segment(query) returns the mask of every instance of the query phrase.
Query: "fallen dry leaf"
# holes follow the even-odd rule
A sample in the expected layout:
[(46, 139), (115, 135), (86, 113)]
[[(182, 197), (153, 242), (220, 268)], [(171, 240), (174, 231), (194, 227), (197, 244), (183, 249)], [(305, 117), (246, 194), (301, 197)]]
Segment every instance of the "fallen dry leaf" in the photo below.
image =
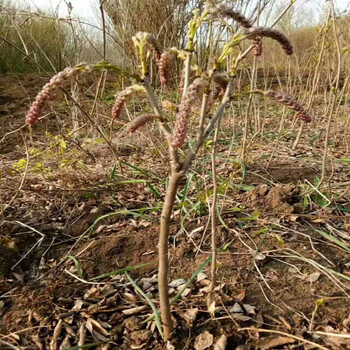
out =
[(278, 346), (284, 345), (286, 344), (290, 344), (295, 342), (295, 339), (293, 338), (281, 336), (271, 336), (269, 337), (265, 337), (261, 339), (258, 343), (258, 349), (263, 350), (272, 349)]
[(63, 320), (61, 319), (59, 319), (54, 329), (54, 331), (53, 336), (50, 342), (50, 350), (56, 350), (58, 349), (57, 342), (61, 334), (61, 332), (63, 324)]
[(322, 274), (318, 272), (314, 272), (316, 273), (313, 273), (308, 276), (310, 281), (312, 282), (316, 282), (319, 278), (321, 275)]
[(109, 336), (110, 335), (108, 331), (100, 325), (100, 323), (95, 320), (91, 318), (89, 318), (86, 323), (86, 327), (92, 334), (94, 329), (94, 331), (96, 331), (101, 334), (105, 336)]
[(227, 338), (223, 333), (219, 339), (214, 346), (214, 350), (225, 350), (227, 346)]
[(246, 290), (244, 289), (243, 288), (235, 298), (236, 299), (241, 302), (244, 300), (246, 294)]
[(207, 331), (206, 331), (195, 338), (194, 348), (197, 350), (203, 350), (209, 348), (213, 343), (213, 335)]
[(342, 349), (350, 349), (350, 340), (349, 338), (345, 338), (334, 336), (330, 336), (325, 339), (324, 340), (327, 345), (331, 347), (330, 348), (335, 350)]
[(208, 310), (210, 314), (211, 315), (215, 315), (216, 305), (215, 301), (213, 301), (209, 306)]
[(186, 322), (189, 326), (193, 326), (192, 325), (196, 318), (199, 311), (199, 309), (197, 308), (192, 308), (194, 309), (189, 309), (184, 313), (184, 317), (186, 321)]

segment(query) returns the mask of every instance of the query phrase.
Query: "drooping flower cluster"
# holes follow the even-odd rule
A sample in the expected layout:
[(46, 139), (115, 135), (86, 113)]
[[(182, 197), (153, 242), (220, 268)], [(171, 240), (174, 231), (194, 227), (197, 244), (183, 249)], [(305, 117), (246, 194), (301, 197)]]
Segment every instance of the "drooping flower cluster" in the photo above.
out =
[[(186, 72), (186, 67), (184, 66), (180, 74), (179, 89), (179, 93), (182, 94), (184, 89)], [(193, 64), (190, 68), (189, 80), (192, 80), (195, 76), (199, 75), (199, 71), (198, 66), (194, 65)]]
[[(278, 41), (287, 55), (292, 55), (294, 51), (292, 44), (288, 37), (281, 32), (275, 29), (266, 27), (254, 27), (249, 29), (248, 33), (248, 37), (253, 40), (260, 40), (255, 38), (258, 37), (268, 37)], [(258, 45), (262, 45), (259, 42)], [(260, 49), (258, 49), (258, 53)]]
[[(206, 9), (213, 17), (231, 18), (238, 23), (243, 27), (247, 29), (251, 29), (252, 25), (251, 21), (246, 18), (241, 14), (239, 12), (232, 9), (225, 4), (219, 4), (213, 7), (211, 4), (207, 4)], [(262, 56), (263, 46), (261, 36), (257, 35), (253, 35), (250, 37), (254, 50), (254, 56)]]
[(193, 82), (188, 88), (184, 97), (182, 98), (177, 115), (175, 126), (173, 133), (172, 142), (172, 146), (176, 148), (182, 147), (184, 144), (188, 129), (188, 120), (191, 114), (193, 107), (203, 94), (204, 89), (209, 86), (209, 82), (206, 80), (200, 78), (196, 78)]
[(41, 91), (39, 92), (31, 106), (26, 116), (26, 121), (29, 125), (33, 125), (37, 123), (43, 112), (44, 107), (46, 102), (54, 97), (56, 92), (60, 89), (64, 87), (67, 83), (71, 81), (80, 74), (93, 71), (93, 67), (85, 63), (81, 63), (74, 68), (68, 67), (51, 78), (49, 82), (45, 84)]
[(168, 84), (169, 80), (170, 67), (171, 65), (174, 61), (176, 57), (175, 53), (170, 49), (171, 50), (166, 50), (162, 53), (158, 62), (158, 66), (160, 75), (161, 86), (165, 86)]
[(209, 4), (207, 4), (205, 10), (211, 14), (214, 18), (222, 17), (223, 18), (230, 18), (237, 22), (238, 23), (243, 27), (248, 29), (252, 27), (250, 20), (249, 20), (240, 13), (239, 12), (232, 9), (228, 6), (226, 4), (222, 3), (215, 6), (213, 6)]
[(182, 94), (184, 89), (185, 81), (186, 70), (184, 66), (183, 69), (182, 68), (180, 75), (181, 73), (180, 77), (179, 86), (179, 93)]
[(312, 117), (305, 110), (302, 105), (295, 100), (295, 98), (289, 95), (279, 92), (270, 90), (266, 92), (265, 91), (265, 95), (271, 99), (278, 102), (282, 104), (288, 108), (293, 110), (297, 112), (297, 117), (306, 123), (310, 123), (312, 119)]
[(260, 36), (256, 36), (252, 38), (251, 41), (253, 48), (254, 55), (257, 57), (261, 56), (263, 52), (263, 45), (262, 38)]
[(120, 117), (121, 113), (126, 102), (131, 99), (134, 95), (141, 93), (146, 93), (146, 92), (143, 86), (139, 85), (133, 85), (120, 92), (116, 97), (116, 99), (114, 105), (112, 109), (112, 118), (117, 119)]
[(127, 127), (128, 132), (132, 133), (136, 131), (138, 129), (146, 124), (159, 118), (157, 115), (153, 114), (144, 114), (137, 117), (130, 122)]

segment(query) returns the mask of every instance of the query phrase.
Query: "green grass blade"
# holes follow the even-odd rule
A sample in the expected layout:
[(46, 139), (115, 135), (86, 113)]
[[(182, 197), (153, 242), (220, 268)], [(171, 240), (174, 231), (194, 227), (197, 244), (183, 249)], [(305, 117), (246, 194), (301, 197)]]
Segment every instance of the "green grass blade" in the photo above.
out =
[(185, 201), (186, 201), (189, 190), (190, 184), (192, 180), (193, 176), (193, 173), (189, 174), (189, 175), (183, 190), (183, 194), (181, 202), (181, 205), (184, 205)]
[(155, 197), (159, 199), (163, 198), (162, 197), (162, 196), (158, 190), (148, 182), (146, 184), (147, 186)]
[(320, 264), (315, 261), (301, 256), (289, 254), (287, 253), (286, 257), (294, 258), (308, 263), (314, 266), (319, 269), (327, 272), (335, 276), (337, 276), (345, 280), (350, 281), (350, 277), (341, 273), (324, 266)]
[(155, 188), (148, 180), (142, 179), (133, 179), (129, 180), (123, 180), (116, 183), (119, 184), (136, 184), (141, 183), (146, 184), (146, 185), (150, 190), (156, 198), (161, 199), (162, 197), (162, 196), (159, 191), (155, 189)]
[(153, 316), (155, 317), (157, 327), (160, 334), (163, 339), (163, 333), (161, 321), (159, 313), (157, 309), (152, 301), (142, 290), (130, 276), (127, 272), (125, 274), (126, 276), (134, 287), (147, 302), (150, 306), (151, 307), (153, 312)]
[(74, 262), (77, 272), (78, 276), (81, 278), (83, 278), (83, 271), (81, 265), (78, 261), (74, 256), (73, 256), (70, 255), (66, 257), (70, 259)]
[(117, 164), (114, 164), (114, 165), (110, 173), (109, 177), (112, 181), (113, 180), (116, 178), (116, 174)]
[(171, 301), (171, 305), (172, 305), (176, 304), (179, 299), (180, 299), (186, 288), (191, 284), (198, 274), (206, 268), (211, 261), (213, 257), (209, 256), (205, 261), (192, 275), (188, 281), (186, 283)]
[(154, 174), (146, 171), (142, 169), (141, 168), (124, 161), (120, 163), (123, 164), (133, 169), (143, 175), (150, 178), (154, 178), (160, 180), (162, 179), (158, 177)]
[(316, 229), (314, 230), (321, 235), (321, 236), (334, 243), (345, 250), (350, 253), (350, 248), (344, 243), (332, 235), (329, 234), (323, 231)]
[(142, 179), (133, 179), (129, 180), (126, 180), (118, 181), (117, 184), (134, 184), (141, 183), (145, 184), (148, 183), (148, 180)]

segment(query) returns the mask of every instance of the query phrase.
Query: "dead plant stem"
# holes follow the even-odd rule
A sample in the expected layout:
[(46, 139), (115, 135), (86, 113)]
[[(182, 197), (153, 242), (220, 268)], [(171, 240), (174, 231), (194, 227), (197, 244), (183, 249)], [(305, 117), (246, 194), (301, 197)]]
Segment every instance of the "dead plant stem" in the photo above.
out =
[(208, 296), (208, 300), (207, 305), (210, 312), (212, 311), (212, 304), (215, 303), (215, 295), (216, 279), (217, 257), (217, 243), (216, 245), (217, 235), (216, 214), (218, 202), (218, 193), (217, 170), (216, 165), (217, 145), (218, 137), (220, 126), (220, 119), (219, 119), (215, 130), (213, 142), (212, 147), (212, 167), (213, 189), (213, 193), (211, 211), (211, 247), (212, 251), (211, 272), (211, 282)]

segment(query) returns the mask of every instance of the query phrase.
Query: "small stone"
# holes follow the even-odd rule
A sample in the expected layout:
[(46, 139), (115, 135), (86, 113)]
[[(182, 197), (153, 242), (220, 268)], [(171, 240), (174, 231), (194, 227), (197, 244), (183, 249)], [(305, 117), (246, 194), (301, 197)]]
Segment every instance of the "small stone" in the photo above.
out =
[(232, 308), (231, 307), (230, 312), (237, 313), (243, 313), (243, 310), (239, 303), (236, 302)]
[(186, 284), (186, 280), (182, 279), (176, 279), (169, 283), (169, 287), (176, 288), (185, 284)]

